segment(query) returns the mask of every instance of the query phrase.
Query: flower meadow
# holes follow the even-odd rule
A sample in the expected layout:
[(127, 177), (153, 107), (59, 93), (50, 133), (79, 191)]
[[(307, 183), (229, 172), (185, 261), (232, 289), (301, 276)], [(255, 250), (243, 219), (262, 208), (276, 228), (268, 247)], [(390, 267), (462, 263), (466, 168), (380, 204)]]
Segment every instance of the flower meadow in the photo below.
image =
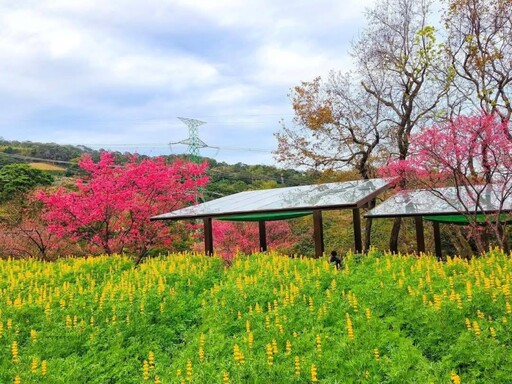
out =
[(471, 261), (455, 258), (442, 262), (428, 256), (390, 255), (371, 250), (367, 255), (346, 255), (343, 269), (337, 270), (324, 259), (291, 258), (271, 253), (235, 257), (228, 267), (220, 258), (183, 254), (150, 259), (137, 267), (127, 258), (119, 256), (59, 260), (53, 263), (17, 260), (0, 260), (0, 383), (374, 383), (507, 383), (512, 376), (512, 301), (511, 292), (512, 262), (510, 257), (497, 249)]

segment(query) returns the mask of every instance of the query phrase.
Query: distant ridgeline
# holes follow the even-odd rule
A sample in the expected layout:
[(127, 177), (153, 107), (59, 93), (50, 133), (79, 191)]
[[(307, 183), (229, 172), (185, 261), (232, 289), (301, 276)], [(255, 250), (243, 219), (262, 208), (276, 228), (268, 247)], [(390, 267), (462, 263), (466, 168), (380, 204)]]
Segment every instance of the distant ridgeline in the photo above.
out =
[[(289, 169), (282, 169), (265, 165), (250, 165), (239, 163), (232, 165), (209, 158), (202, 158), (209, 162), (209, 172), (210, 182), (204, 193), (205, 200), (209, 200), (250, 189), (263, 189), (310, 184), (320, 177), (318, 172), (305, 172)], [(100, 150), (95, 150), (84, 146), (62, 145), (54, 143), (42, 143), (27, 141), (10, 141), (0, 138), (0, 169), (8, 164), (25, 163), (34, 168), (49, 172), (57, 176), (72, 176), (80, 172), (76, 162), (84, 154), (89, 153), (95, 158), (99, 158)], [(120, 163), (127, 160), (129, 153), (115, 152)], [(185, 155), (170, 155), (165, 157), (169, 159), (186, 159)]]

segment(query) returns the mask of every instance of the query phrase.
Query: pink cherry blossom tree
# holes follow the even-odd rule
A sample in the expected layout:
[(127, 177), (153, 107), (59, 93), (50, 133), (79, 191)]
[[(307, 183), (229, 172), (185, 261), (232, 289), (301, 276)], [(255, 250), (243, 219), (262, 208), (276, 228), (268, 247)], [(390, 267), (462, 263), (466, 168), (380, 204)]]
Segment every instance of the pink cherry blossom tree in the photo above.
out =
[[(259, 251), (259, 230), (258, 223), (254, 222), (234, 222), (215, 220), (213, 224), (213, 229), (214, 247), (215, 251), (223, 257), (228, 259), (239, 252), (246, 254), (250, 254)], [(293, 234), (290, 225), (287, 221), (270, 221), (266, 223), (266, 236), (268, 248), (272, 249), (285, 253), (289, 253), (292, 247), (298, 240), (297, 236)]]
[(46, 261), (54, 260), (59, 257), (72, 254), (76, 254), (80, 252), (78, 245), (60, 238), (48, 230), (48, 224), (43, 217), (43, 208), (41, 202), (36, 199), (32, 192), (28, 192), (3, 205), (3, 215), (0, 221), (0, 252), (4, 257), (25, 258), (33, 258)]
[(48, 231), (61, 238), (65, 237), (83, 244), (91, 252), (102, 252), (109, 254), (127, 252), (138, 255), (137, 263), (146, 255), (151, 247), (167, 247), (174, 241), (169, 223), (162, 221), (150, 221), (151, 216), (176, 209), (195, 202), (199, 194), (199, 189), (209, 181), (205, 174), (207, 163), (198, 164), (178, 160), (169, 165), (163, 158), (141, 160), (133, 155), (126, 164), (116, 164), (114, 154), (103, 152), (98, 162), (94, 162), (90, 156), (84, 156), (79, 163), (79, 167), (85, 172), (85, 176), (76, 180), (74, 188), (60, 188), (50, 193), (40, 191), (37, 196), (44, 203), (46, 211), (43, 218), (49, 222)]
[[(429, 190), (432, 194), (453, 206), (459, 213), (467, 218), (470, 235), (475, 239), (480, 250), (484, 250), (488, 245), (486, 240), (490, 232), (497, 245), (507, 249), (506, 232), (507, 220), (512, 219), (506, 207), (511, 205), (512, 193), (512, 143), (509, 138), (509, 122), (504, 122), (496, 116), (484, 113), (480, 115), (468, 116), (460, 116), (446, 123), (431, 126), (410, 137), (410, 156), (405, 160), (392, 161), (381, 170), (381, 175), (395, 178), (398, 186), (405, 185), (409, 188), (419, 188)], [(456, 201), (445, 196), (440, 189), (447, 186), (457, 187)], [(486, 213), (483, 216), (477, 213)]]

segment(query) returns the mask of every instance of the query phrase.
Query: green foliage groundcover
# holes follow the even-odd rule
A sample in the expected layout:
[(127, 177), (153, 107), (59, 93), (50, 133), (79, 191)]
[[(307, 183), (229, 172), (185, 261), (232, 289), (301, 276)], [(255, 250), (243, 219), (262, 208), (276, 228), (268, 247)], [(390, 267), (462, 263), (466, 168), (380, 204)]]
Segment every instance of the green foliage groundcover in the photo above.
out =
[(512, 275), (512, 260), (499, 250), (469, 261), (454, 258), (443, 264), (430, 257), (394, 256), (372, 251), (368, 256), (346, 256), (344, 270), (337, 270), (324, 260), (294, 259), (273, 254), (237, 257), (229, 268), (220, 259), (189, 255), (173, 255), (149, 260), (138, 268), (124, 257), (69, 259), (51, 263), (10, 260), (0, 262), (0, 383), (47, 383), (308, 383), (317, 381), (327, 383), (450, 383), (506, 383), (512, 376), (510, 282)]

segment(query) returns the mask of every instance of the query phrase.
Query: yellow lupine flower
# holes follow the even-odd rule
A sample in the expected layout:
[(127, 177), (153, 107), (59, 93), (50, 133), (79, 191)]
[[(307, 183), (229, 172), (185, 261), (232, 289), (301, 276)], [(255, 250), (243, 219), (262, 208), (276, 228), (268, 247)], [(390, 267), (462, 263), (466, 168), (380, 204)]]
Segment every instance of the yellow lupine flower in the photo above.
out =
[(233, 348), (233, 355), (235, 362), (239, 365), (243, 364), (245, 360), (244, 361), (244, 356), (239, 347), (238, 344), (235, 344)]
[(313, 365), (312, 363), (311, 368), (311, 379), (312, 383), (314, 383), (318, 382), (317, 371), (317, 369), (314, 363)]
[(468, 331), (471, 331), (472, 329), (471, 322), (467, 317), (465, 320), (465, 324)]
[(294, 364), (295, 374), (298, 378), (299, 377), (301, 372), (300, 358), (297, 356), (295, 356), (294, 360)]
[(354, 337), (354, 332), (352, 322), (349, 314), (347, 312), (346, 315), (346, 325), (348, 336), (350, 340), (354, 340), (355, 336)]
[(252, 332), (250, 332), (248, 336), (248, 340), (249, 348), (251, 349), (253, 348), (254, 340), (254, 336)]
[(467, 297), (468, 301), (472, 301), (472, 286), (470, 281), (467, 281), (466, 284), (466, 289)]
[(473, 321), (473, 329), (476, 335), (479, 336), (480, 336), (481, 332), (478, 322), (476, 321), (477, 320)]
[(322, 351), (322, 342), (321, 337), (318, 333), (315, 340), (316, 342), (316, 349), (318, 353), (321, 353)]
[(39, 363), (38, 358), (35, 358), (35, 356), (32, 360), (31, 367), (31, 372), (36, 374), (37, 370)]
[(450, 377), (453, 384), (461, 384), (461, 380), (459, 376), (457, 375), (455, 371), (452, 370), (451, 375)]
[(17, 341), (13, 341), (11, 345), (12, 360), (14, 364), (18, 364), (19, 362), (18, 348), (18, 344)]
[(271, 344), (270, 343), (266, 345), (267, 365), (268, 364), (269, 366), (273, 366), (273, 349)]
[(291, 343), (288, 339), (286, 342), (286, 355), (290, 355), (291, 353), (292, 344)]
[(198, 355), (199, 353), (199, 358), (200, 362), (203, 362), (204, 358), (204, 352), (205, 336), (206, 335), (202, 334), (200, 336), (199, 346), (199, 350)]
[(186, 377), (187, 381), (191, 381), (192, 379), (193, 369), (191, 360), (187, 360), (187, 364), (186, 369), (187, 374)]
[(148, 381), (149, 379), (149, 364), (147, 360), (144, 360), (143, 362), (142, 373), (143, 381)]

